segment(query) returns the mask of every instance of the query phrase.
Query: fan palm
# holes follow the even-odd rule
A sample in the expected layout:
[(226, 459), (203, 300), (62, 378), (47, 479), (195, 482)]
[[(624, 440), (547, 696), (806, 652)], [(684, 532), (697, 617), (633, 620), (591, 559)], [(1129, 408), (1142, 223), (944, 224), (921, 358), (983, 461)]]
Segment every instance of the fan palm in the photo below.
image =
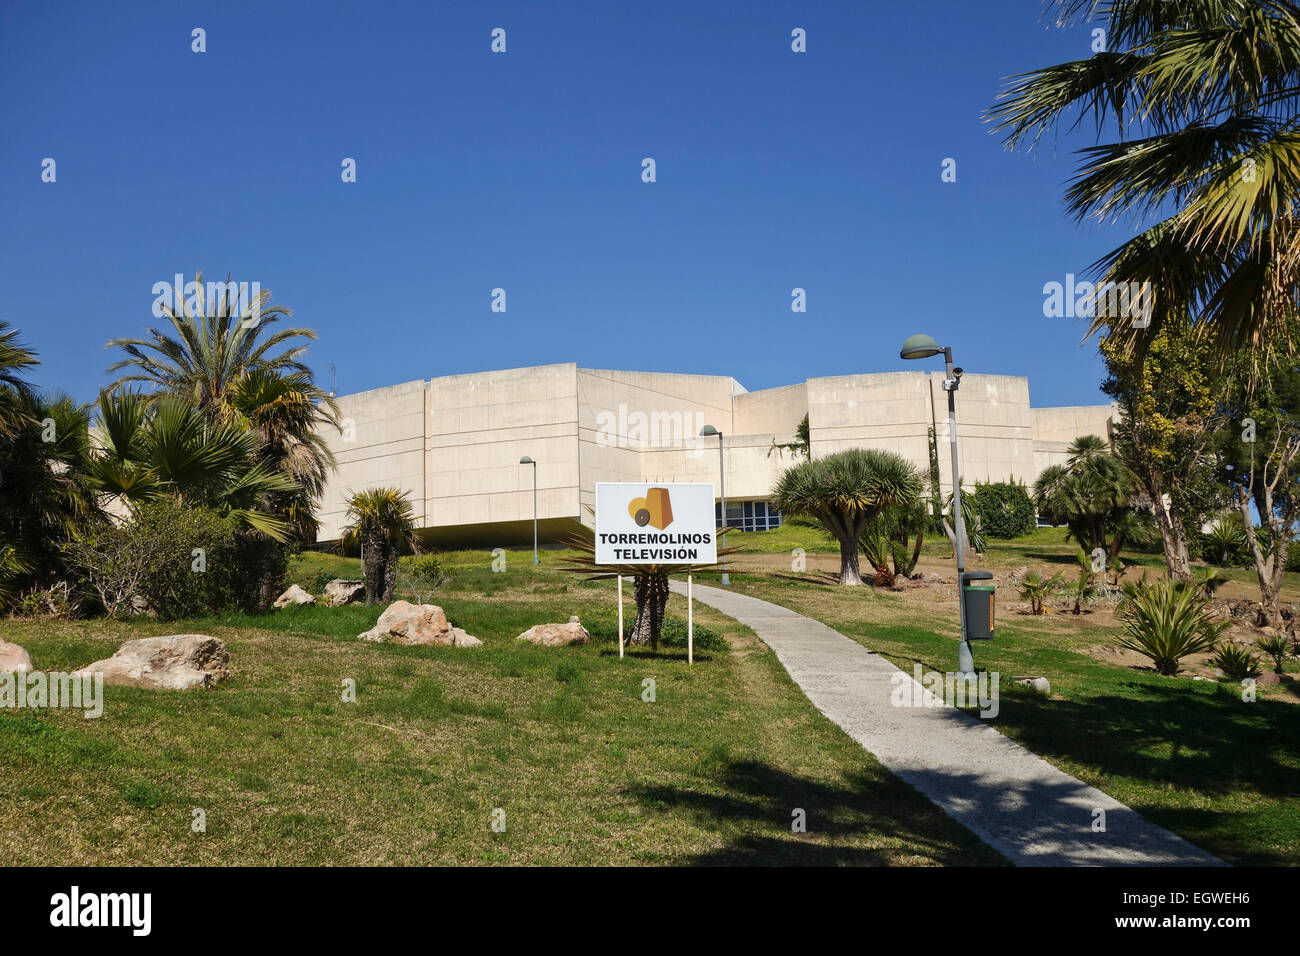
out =
[(45, 398), (25, 391), (16, 395), (15, 407), (23, 424), (11, 435), (0, 438), (0, 545), (8, 556), (0, 565), (0, 576), (7, 580), (1, 589), (11, 593), (40, 583), (65, 568), (59, 545), (86, 524), (103, 519), (84, 473), (89, 451), (87, 436), (88, 410), (66, 397)]
[(18, 340), (18, 331), (5, 321), (0, 320), (0, 439), (11, 438), (28, 418), (22, 403), (33, 396), (32, 387), (22, 375), (40, 362), (34, 353)]
[(1285, 0), (1104, 0), (1059, 0), (1054, 5), (1058, 24), (1067, 25), (1101, 17), (1109, 48), (1090, 57), (1012, 77), (1000, 103), (986, 113), (1011, 148), (1036, 144), (1046, 131), (1061, 127), (1076, 112), (1071, 129), (1091, 113), (1099, 138), (1109, 125), (1116, 140), (1083, 149), (1080, 171), (1066, 193), (1067, 206), (1078, 219), (1131, 219), (1145, 230), (1093, 264), (1102, 281), (1146, 284), (1158, 291), (1147, 330), (1098, 311), (1092, 324), (1131, 349), (1139, 349), (1168, 321), (1178, 321), (1184, 312), (1213, 331), (1221, 357), (1247, 347), (1258, 354), (1290, 340), (1284, 326), (1296, 307), (1296, 288), (1300, 273), (1300, 225), (1296, 217), (1300, 171), (1300, 9)]
[(258, 439), (258, 457), (266, 466), (285, 472), (299, 485), (294, 491), (277, 495), (272, 509), (290, 523), (299, 540), (315, 540), (318, 527), (313, 504), (322, 494), (335, 461), (319, 427), (323, 424), (338, 427), (337, 406), (332, 397), (323, 394), (307, 372), (259, 368), (247, 372), (231, 385), (229, 401), (233, 419), (253, 431)]
[(340, 546), (348, 548), (359, 543), (363, 551), (363, 575), (365, 583), (367, 604), (391, 600), (396, 586), (399, 557), (404, 550), (413, 550), (417, 547), (413, 509), (407, 492), (391, 487), (377, 487), (353, 493), (349, 500), (345, 518), (346, 522), (340, 540)]
[(868, 524), (885, 509), (892, 506), (909, 506), (919, 499), (922, 487), (920, 475), (912, 465), (897, 454), (876, 449), (849, 449), (794, 466), (783, 473), (774, 491), (772, 504), (788, 516), (806, 516), (818, 521), (839, 541), (841, 561), (840, 584), (859, 585), (863, 583), (859, 573), (858, 542)]
[(1034, 486), (1035, 505), (1041, 513), (1067, 524), (1071, 535), (1087, 550), (1103, 549), (1111, 559), (1116, 558), (1123, 543), (1122, 534), (1141, 536), (1144, 532), (1135, 524), (1123, 520), (1137, 491), (1135, 477), (1109, 450), (1098, 436), (1082, 436), (1070, 444), (1065, 465), (1052, 465), (1042, 471)]
[(211, 424), (200, 410), (176, 396), (156, 398), (132, 391), (104, 392), (97, 402), (97, 425), (91, 437), (94, 449), (84, 469), (96, 493), (131, 504), (171, 497), (179, 504), (198, 505), (235, 517), (248, 527), (277, 541), (285, 541), (290, 531), (287, 523), (267, 507), (268, 496), (296, 492), (299, 486), (290, 476), (258, 459), (258, 436), (236, 424)]

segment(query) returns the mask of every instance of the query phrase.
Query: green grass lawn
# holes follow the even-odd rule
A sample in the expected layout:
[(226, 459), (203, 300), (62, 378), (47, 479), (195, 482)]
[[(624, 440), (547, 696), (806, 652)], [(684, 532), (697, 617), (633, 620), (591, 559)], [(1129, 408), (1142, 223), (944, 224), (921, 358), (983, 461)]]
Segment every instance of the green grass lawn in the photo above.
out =
[[(1001, 673), (1001, 711), (991, 725), (1049, 761), (1129, 805), (1150, 819), (1235, 864), (1300, 864), (1300, 708), (1295, 684), (1259, 688), (1259, 700), (1243, 703), (1239, 685), (1175, 678), (1095, 659), (1086, 649), (1112, 641), (1117, 629), (1061, 614), (1038, 618), (1001, 611), (996, 640), (975, 644), (977, 667)], [(954, 597), (941, 602), (922, 590), (894, 593), (801, 580), (795, 574), (740, 574), (733, 580), (748, 593), (781, 604), (822, 621), (880, 653), (909, 673), (917, 662), (928, 670), (948, 671), (956, 668), (957, 609)], [(1016, 675), (1047, 675), (1054, 692), (1049, 700), (1009, 682)], [(1291, 675), (1300, 670), (1294, 658), (1287, 665)]]
[[(182, 621), (0, 621), (0, 637), (25, 645), (41, 670), (71, 669), (111, 654), (124, 639), (198, 631), (227, 641), (234, 676), (213, 691), (181, 693), (107, 687), (104, 715), (95, 721), (70, 711), (0, 711), (0, 850), (9, 864), (151, 865), (160, 864), (997, 864), (1000, 857), (889, 773), (807, 702), (766, 647), (735, 622), (696, 605), (704, 639), (692, 668), (679, 647), (617, 657), (613, 586), (585, 583), (555, 570), (554, 551), (534, 570), (528, 553), (511, 552), (507, 573), (493, 574), (486, 552), (448, 554), (458, 577), (434, 600), (486, 646), (474, 650), (373, 644), (355, 640), (379, 616), (379, 607), (300, 608), (264, 616)], [(576, 612), (599, 638), (581, 648), (549, 649), (517, 644), (513, 637), (531, 624), (565, 619)], [(356, 576), (356, 560), (307, 554), (294, 564), (294, 579), (312, 585), (320, 574)], [(806, 811), (808, 833), (791, 832), (792, 812)], [(206, 833), (192, 832), (193, 810), (206, 812)], [(356, 703), (341, 700), (346, 679), (357, 682)], [(656, 681), (656, 702), (641, 699), (647, 677)], [(495, 809), (505, 810), (505, 832), (491, 829)], [(685, 613), (675, 596), (669, 614)]]

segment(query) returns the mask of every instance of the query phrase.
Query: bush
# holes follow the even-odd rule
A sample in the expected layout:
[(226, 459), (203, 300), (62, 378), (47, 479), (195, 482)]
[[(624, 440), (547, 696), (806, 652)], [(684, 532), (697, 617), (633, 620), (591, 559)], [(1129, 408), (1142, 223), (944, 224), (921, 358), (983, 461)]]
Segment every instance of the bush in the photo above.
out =
[(982, 534), (987, 537), (1006, 539), (1020, 537), (1033, 531), (1036, 526), (1036, 512), (1030, 495), (1022, 482), (1012, 482), (976, 483), (973, 499), (975, 513), (980, 517)]
[[(618, 642), (617, 616), (613, 613), (600, 613), (582, 617), (582, 622), (594, 642)], [(666, 618), (661, 631), (660, 645), (684, 649), (687, 644), (687, 626), (685, 621), (677, 618)], [(694, 647), (698, 650), (728, 650), (729, 646), (725, 638), (711, 628), (697, 622), (694, 626)], [(625, 641), (630, 634), (634, 615), (629, 613), (625, 618)]]
[(203, 508), (180, 508), (169, 502), (140, 506), (129, 522), (94, 529), (65, 546), (68, 564), (79, 574), (84, 588), (98, 599), (110, 617), (131, 611), (134, 597), (143, 597), (160, 618), (168, 619), (236, 609), (254, 611), (265, 608), (282, 587), (287, 574), (288, 548), (242, 528), (237, 520)]
[(454, 571), (442, 564), (436, 555), (428, 553), (400, 558), (397, 575), (399, 588), (405, 593), (411, 594), (420, 605), (430, 603), (435, 592), (452, 579)]
[(1141, 583), (1127, 586), (1121, 612), (1125, 634), (1117, 640), (1119, 646), (1134, 650), (1150, 658), (1158, 673), (1170, 677), (1178, 672), (1182, 658), (1212, 649), (1228, 624), (1214, 619), (1208, 609), (1208, 598), (1197, 587), (1170, 580), (1160, 580), (1152, 584)]
[(1239, 680), (1258, 677), (1261, 672), (1259, 666), (1259, 658), (1240, 646), (1232, 643), (1225, 643), (1218, 647), (1211, 663), (1223, 673), (1229, 680)]

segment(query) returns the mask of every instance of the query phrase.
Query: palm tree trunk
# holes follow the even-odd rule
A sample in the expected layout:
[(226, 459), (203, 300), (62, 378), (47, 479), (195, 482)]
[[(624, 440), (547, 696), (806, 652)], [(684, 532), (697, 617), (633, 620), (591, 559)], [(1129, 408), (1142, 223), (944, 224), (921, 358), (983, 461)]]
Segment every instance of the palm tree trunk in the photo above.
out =
[(385, 571), (384, 566), (384, 545), (379, 534), (372, 530), (363, 537), (365, 550), (363, 565), (363, 577), (365, 586), (367, 606), (383, 599)]
[(657, 651), (665, 616), (666, 604), (670, 593), (667, 573), (661, 571), (637, 575), (635, 582), (634, 592), (637, 609), (636, 617), (628, 643), (638, 645), (649, 645), (652, 649)]

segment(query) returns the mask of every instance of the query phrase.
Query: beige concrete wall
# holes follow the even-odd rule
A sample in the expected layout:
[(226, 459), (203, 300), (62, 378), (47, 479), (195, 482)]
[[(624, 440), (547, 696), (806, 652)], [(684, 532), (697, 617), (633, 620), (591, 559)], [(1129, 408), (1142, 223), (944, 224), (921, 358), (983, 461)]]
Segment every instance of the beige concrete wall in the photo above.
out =
[(733, 418), (731, 431), (738, 435), (794, 434), (808, 409), (808, 392), (806, 383), (791, 385), (743, 393), (733, 396)]
[(337, 462), (337, 469), (329, 481), (319, 506), (320, 540), (337, 539), (343, 525), (347, 501), (353, 491), (379, 486), (394, 486), (409, 492), (418, 523), (425, 523), (424, 434), (425, 382), (417, 381), (338, 398), (342, 433), (326, 428), (323, 435)]
[(928, 473), (929, 452), (927, 430), (931, 423), (931, 407), (928, 377), (925, 372), (900, 372), (882, 374), (812, 378), (806, 382), (812, 458), (816, 459), (845, 449), (865, 447), (893, 451), (914, 464), (923, 474)]
[[(582, 479), (579, 517), (591, 525), (596, 481), (684, 480), (704, 481), (698, 466), (706, 450), (713, 451), (716, 440), (699, 439), (699, 432), (706, 424), (730, 432), (732, 395), (741, 388), (731, 377), (580, 369), (577, 373), (578, 449)], [(689, 474), (693, 477), (673, 479), (662, 477), (665, 472)]]
[(579, 480), (576, 365), (565, 364), (442, 377), (431, 380), (426, 387), (426, 447), (424, 496), (427, 500), (427, 527), (531, 521), (533, 514), (533, 466), (518, 464), (524, 455), (537, 460), (538, 514), (541, 519), (574, 517), (577, 513)]
[(1038, 441), (1068, 443), (1079, 437), (1091, 434), (1109, 440), (1111, 423), (1118, 413), (1116, 404), (1093, 406), (1073, 406), (1034, 408), (1031, 412), (1034, 439)]
[[(410, 491), (418, 523), (434, 539), (510, 543), (532, 535), (532, 467), (517, 464), (524, 454), (537, 460), (538, 510), (544, 536), (558, 534), (578, 520), (589, 523), (597, 481), (719, 482), (718, 440), (697, 437), (704, 424), (723, 430), (727, 498), (736, 501), (768, 498), (781, 473), (798, 459), (771, 446), (790, 442), (801, 419), (808, 414), (813, 458), (854, 446), (891, 449), (928, 473), (927, 428), (936, 423), (944, 490), (951, 488), (942, 374), (922, 371), (831, 377), (750, 393), (731, 377), (580, 369), (574, 363), (442, 377), (339, 398), (341, 417), (350, 422), (351, 436), (325, 435), (340, 464), (321, 503), (322, 540), (337, 537), (349, 491), (390, 484)], [(966, 375), (958, 393), (958, 432), (966, 482), (1019, 478), (1029, 483), (1077, 434), (1097, 433), (1111, 411), (1108, 406), (1031, 410), (1027, 380), (1018, 377)]]
[[(965, 374), (956, 395), (957, 436), (962, 476), (968, 491), (978, 482), (1001, 482), (1015, 479), (1031, 485), (1037, 475), (1034, 459), (1033, 429), (1027, 378), (1008, 376)], [(929, 374), (942, 488), (946, 495), (952, 490), (951, 452), (948, 435), (948, 393), (942, 389), (943, 373)]]

